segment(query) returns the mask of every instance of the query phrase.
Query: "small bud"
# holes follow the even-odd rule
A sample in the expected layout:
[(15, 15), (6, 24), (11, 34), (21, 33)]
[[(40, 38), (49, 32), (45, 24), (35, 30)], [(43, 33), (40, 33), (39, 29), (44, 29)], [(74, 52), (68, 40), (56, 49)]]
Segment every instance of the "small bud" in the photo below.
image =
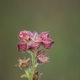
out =
[(39, 80), (40, 75), (39, 72), (36, 72), (33, 77), (33, 80)]

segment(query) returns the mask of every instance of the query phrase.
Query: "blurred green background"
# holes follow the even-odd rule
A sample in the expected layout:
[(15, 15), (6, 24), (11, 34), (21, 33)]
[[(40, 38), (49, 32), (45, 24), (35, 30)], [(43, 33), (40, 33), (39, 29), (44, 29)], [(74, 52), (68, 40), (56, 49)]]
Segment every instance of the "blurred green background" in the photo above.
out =
[(50, 31), (51, 38), (55, 41), (55, 43), (51, 49), (52, 50), (47, 51), (49, 58), (50, 56), (50, 61), (49, 63), (38, 67), (37, 70), (43, 73), (44, 73), (41, 77), (41, 79), (39, 80), (80, 80), (80, 0), (0, 0), (0, 80), (28, 80), (24, 78), (21, 79), (20, 77), (24, 72), (15, 66), (16, 63), (17, 65), (17, 60), (26, 56), (26, 58), (30, 56), (29, 54), (22, 54), (17, 51), (17, 49), (16, 45), (18, 42), (19, 41), (17, 37), (20, 31), (24, 29), (29, 30), (33, 32), (36, 31), (39, 33), (43, 31)]

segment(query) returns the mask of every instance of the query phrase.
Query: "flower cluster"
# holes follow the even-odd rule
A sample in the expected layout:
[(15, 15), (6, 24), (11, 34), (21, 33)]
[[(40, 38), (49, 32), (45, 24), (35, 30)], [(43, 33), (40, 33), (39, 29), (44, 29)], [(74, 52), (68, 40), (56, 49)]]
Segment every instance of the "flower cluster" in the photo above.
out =
[(47, 49), (49, 49), (53, 46), (51, 45), (55, 42), (51, 39), (50, 40), (50, 36), (49, 32), (43, 32), (39, 34), (36, 32), (33, 33), (29, 31), (25, 30), (22, 31), (21, 30), (18, 36), (19, 40), (19, 41), (17, 45), (18, 49), (19, 52), (23, 52), (26, 51), (30, 53), (31, 55), (32, 61), (30, 58), (26, 59), (21, 60), (23, 59), (19, 59), (18, 67), (22, 69), (25, 69), (29, 67), (31, 69), (27, 70), (30, 72), (26, 73), (29, 75), (27, 75), (30, 80), (31, 80), (30, 77), (31, 76), (27, 73), (30, 73), (30, 75), (32, 70), (32, 76), (33, 74), (32, 79), (33, 80), (39, 80), (38, 79), (39, 77), (36, 79), (35, 75), (36, 77), (36, 75), (39, 76), (40, 75), (39, 74), (34, 72), (34, 71), (37, 66), (37, 64), (42, 64), (47, 63), (49, 59), (46, 55), (44, 51), (42, 51), (42, 48)]
[(32, 33), (29, 31), (24, 30), (20, 32), (19, 37), (18, 35), (20, 42), (17, 44), (18, 48), (19, 53), (20, 52), (29, 50), (34, 51), (37, 49), (38, 49), (42, 46), (44, 46), (44, 48), (49, 49), (50, 49), (52, 45), (54, 42), (54, 41), (49, 38), (49, 32), (42, 32), (40, 35), (36, 32)]

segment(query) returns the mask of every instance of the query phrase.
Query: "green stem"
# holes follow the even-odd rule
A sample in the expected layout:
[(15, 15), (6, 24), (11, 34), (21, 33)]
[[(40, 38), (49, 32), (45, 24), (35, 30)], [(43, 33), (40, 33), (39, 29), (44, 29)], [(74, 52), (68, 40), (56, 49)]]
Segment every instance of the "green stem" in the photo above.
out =
[(33, 77), (36, 67), (35, 68), (36, 63), (35, 59), (36, 55), (37, 54), (30, 51), (28, 51), (30, 54), (32, 59), (32, 63), (31, 70), (29, 77), (29, 80), (33, 80)]

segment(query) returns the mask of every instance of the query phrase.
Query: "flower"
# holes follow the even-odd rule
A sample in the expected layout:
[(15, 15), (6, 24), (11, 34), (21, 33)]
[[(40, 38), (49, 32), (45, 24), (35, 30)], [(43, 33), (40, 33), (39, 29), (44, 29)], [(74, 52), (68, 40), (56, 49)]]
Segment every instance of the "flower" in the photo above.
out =
[(41, 64), (46, 63), (47, 63), (49, 59), (45, 54), (44, 52), (38, 52), (36, 56), (36, 61)]
[(27, 44), (24, 42), (20, 42), (17, 44), (18, 50), (20, 52), (28, 50), (27, 49)]
[(43, 42), (43, 46), (47, 49), (50, 49), (52, 46), (54, 42), (54, 41), (48, 38), (42, 41)]
[(23, 40), (28, 41), (31, 39), (31, 38), (33, 34), (29, 31), (23, 30), (24, 31), (20, 31), (19, 35), (19, 39), (25, 41)]
[(45, 38), (49, 38), (49, 32), (42, 32), (40, 35), (40, 36), (42, 39), (43, 41)]
[(55, 42), (49, 38), (49, 32), (42, 32), (40, 35), (40, 36), (42, 40), (42, 44), (46, 49), (50, 49), (51, 48), (53, 43)]
[(23, 60), (21, 59), (18, 60), (19, 64), (18, 62), (18, 67), (21, 69), (25, 69), (29, 66), (31, 61), (30, 58), (26, 59), (24, 58)]

